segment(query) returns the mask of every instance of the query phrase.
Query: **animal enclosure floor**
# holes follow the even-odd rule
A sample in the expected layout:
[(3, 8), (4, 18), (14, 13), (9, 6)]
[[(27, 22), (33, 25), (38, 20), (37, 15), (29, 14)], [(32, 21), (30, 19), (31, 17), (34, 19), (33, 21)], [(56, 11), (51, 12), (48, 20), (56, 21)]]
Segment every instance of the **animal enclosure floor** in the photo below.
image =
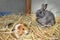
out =
[[(36, 19), (35, 14), (31, 14), (30, 16), (26, 15), (24, 15), (22, 16), (13, 14), (13, 15), (4, 16), (0, 18), (0, 40), (60, 40), (60, 18), (58, 17), (56, 17), (56, 24), (53, 26), (47, 28), (46, 26), (46, 28), (44, 27), (42, 28), (36, 21)], [(5, 32), (10, 32), (13, 28), (14, 25), (18, 23), (21, 22), (27, 24), (28, 28), (30, 28), (30, 31), (28, 35), (19, 36), (21, 37), (17, 39), (13, 34), (9, 33), (8, 34), (6, 33), (2, 33)], [(12, 27), (8, 29), (10, 30), (5, 30), (7, 31), (3, 30), (1, 30), (5, 28), (5, 26), (9, 23), (15, 23), (11, 26)]]

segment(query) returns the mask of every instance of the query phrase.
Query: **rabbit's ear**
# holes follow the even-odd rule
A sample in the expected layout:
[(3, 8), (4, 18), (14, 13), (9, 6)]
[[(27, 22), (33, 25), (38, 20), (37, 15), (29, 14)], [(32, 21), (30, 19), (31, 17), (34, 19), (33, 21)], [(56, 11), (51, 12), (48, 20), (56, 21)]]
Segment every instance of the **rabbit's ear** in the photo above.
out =
[(49, 4), (44, 4), (45, 7), (49, 6), (47, 5)]
[(43, 7), (44, 7), (44, 4), (40, 5)]
[(44, 11), (46, 9), (48, 4), (42, 4), (42, 7), (41, 7)]

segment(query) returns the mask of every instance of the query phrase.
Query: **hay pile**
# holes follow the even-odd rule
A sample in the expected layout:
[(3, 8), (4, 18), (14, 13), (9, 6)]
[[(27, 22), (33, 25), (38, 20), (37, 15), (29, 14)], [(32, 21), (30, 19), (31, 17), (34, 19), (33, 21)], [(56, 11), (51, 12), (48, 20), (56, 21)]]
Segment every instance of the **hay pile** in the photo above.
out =
[[(18, 39), (11, 34), (12, 33), (6, 34), (8, 33), (3, 33), (3, 32), (7, 32), (5, 31), (1, 32), (3, 31), (1, 29), (0, 31), (0, 40), (60, 40), (60, 23), (58, 23), (58, 21), (56, 20), (59, 20), (60, 18), (55, 20), (57, 21), (57, 22), (54, 26), (47, 28), (42, 28), (36, 21), (36, 19), (35, 14), (30, 14), (32, 15), (27, 16), (29, 15), (22, 15), (24, 16), (17, 15), (13, 15), (5, 16), (1, 18), (0, 19), (0, 23), (1, 21), (0, 26), (1, 24), (0, 29), (4, 28), (6, 25), (7, 24), (13, 22), (11, 23), (15, 23), (12, 25), (12, 30), (14, 26), (15, 25), (20, 22), (27, 24), (28, 28), (30, 28), (30, 30), (29, 34), (24, 36), (20, 36), (20, 38)], [(10, 29), (9, 31), (11, 31)]]

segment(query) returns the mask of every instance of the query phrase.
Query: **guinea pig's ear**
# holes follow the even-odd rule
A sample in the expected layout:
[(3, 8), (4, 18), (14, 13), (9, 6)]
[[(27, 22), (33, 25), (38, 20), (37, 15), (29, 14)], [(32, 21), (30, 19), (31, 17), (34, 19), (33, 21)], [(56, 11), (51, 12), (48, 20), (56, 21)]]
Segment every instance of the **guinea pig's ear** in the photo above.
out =
[(15, 27), (15, 29), (19, 29), (17, 28), (22, 24), (17, 24)]

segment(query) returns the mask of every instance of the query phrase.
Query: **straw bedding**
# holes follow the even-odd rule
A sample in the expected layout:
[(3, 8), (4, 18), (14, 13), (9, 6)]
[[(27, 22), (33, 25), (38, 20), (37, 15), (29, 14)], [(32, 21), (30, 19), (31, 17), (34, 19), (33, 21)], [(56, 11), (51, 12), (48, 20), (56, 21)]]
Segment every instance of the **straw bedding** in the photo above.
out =
[[(21, 15), (23, 16), (13, 14), (13, 15), (4, 16), (0, 18), (0, 40), (60, 40), (60, 20), (59, 22), (60, 18), (56, 18), (56, 24), (54, 26), (48, 27), (41, 27), (36, 21), (36, 19), (35, 14), (27, 15)], [(21, 22), (27, 24), (27, 25), (30, 30), (29, 34), (24, 36), (19, 36), (21, 37), (17, 39), (13, 34), (15, 33), (11, 34), (13, 33), (5, 33), (8, 32), (12, 32), (12, 30), (17, 23), (18, 23)], [(12, 24), (10, 28), (8, 29), (10, 30), (4, 30), (5, 26), (9, 23), (13, 23), (13, 26)]]

